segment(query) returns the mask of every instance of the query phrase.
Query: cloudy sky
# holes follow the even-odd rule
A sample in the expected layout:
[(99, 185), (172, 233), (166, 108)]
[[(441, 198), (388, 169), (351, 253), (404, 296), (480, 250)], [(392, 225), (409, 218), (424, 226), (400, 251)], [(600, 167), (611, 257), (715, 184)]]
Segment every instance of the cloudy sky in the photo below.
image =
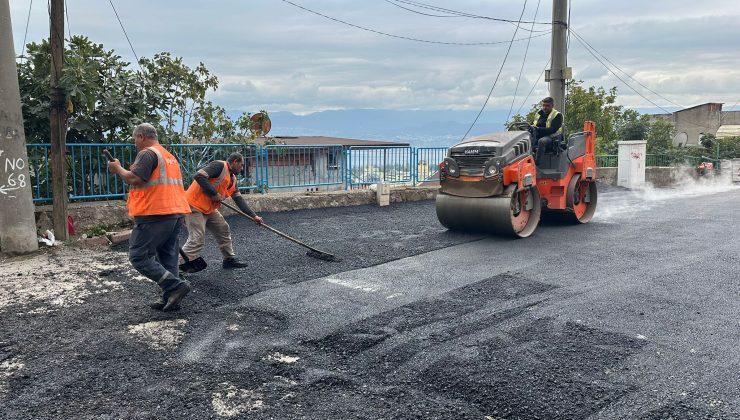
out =
[[(460, 17), (410, 5), (407, 0), (291, 0), (295, 5), (283, 0), (231, 0), (215, 1), (113, 0), (137, 55), (150, 57), (159, 51), (170, 51), (192, 66), (201, 61), (220, 78), (220, 88), (209, 97), (229, 110), (261, 110), (307, 113), (329, 109), (478, 110), (484, 102), (503, 61), (517, 25), (485, 19)], [(740, 17), (740, 3), (735, 0), (572, 0), (571, 28), (611, 62), (603, 61), (648, 99), (642, 98), (612, 75), (572, 36), (569, 62), (575, 77), (590, 85), (619, 88), (620, 103), (633, 108), (656, 108), (651, 102), (669, 109), (712, 101), (726, 103), (725, 110), (740, 100), (740, 60), (737, 24)], [(532, 40), (525, 62), (524, 57), (531, 24), (525, 23), (521, 27), (487, 109), (508, 111), (514, 99), (515, 111), (535, 86), (527, 106), (548, 93), (540, 75), (550, 56), (549, 25), (535, 24)], [(133, 61), (133, 55), (108, 0), (66, 0), (71, 34), (83, 34)], [(482, 16), (518, 20), (525, 5), (523, 21), (550, 22), (552, 0), (532, 0), (421, 0), (417, 2)], [(48, 37), (47, 1), (10, 0), (16, 55), (21, 52), (30, 7), (28, 42)], [(347, 23), (398, 36), (452, 44), (426, 43), (396, 38), (358, 29), (303, 10), (298, 5)], [(620, 73), (614, 65), (620, 68), (657, 95)], [(461, 45), (457, 44), (503, 42), (490, 45)], [(515, 91), (523, 62), (523, 71), (516, 96)]]

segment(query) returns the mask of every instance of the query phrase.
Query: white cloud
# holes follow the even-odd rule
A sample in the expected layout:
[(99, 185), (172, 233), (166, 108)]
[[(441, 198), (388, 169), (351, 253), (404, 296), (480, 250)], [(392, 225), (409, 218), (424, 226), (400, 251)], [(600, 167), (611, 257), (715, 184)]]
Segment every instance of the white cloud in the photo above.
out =
[[(193, 66), (201, 61), (220, 78), (220, 88), (210, 98), (228, 109), (306, 112), (328, 109), (369, 108), (390, 109), (478, 109), (486, 97), (506, 51), (506, 45), (474, 46), (450, 46), (419, 43), (391, 38), (342, 25), (278, 1), (264, 2), (222, 1), (218, 2), (119, 0), (114, 3), (139, 56), (151, 56), (158, 51), (169, 51)], [(712, 101), (733, 103), (740, 99), (740, 58), (736, 54), (736, 23), (740, 12), (722, 0), (680, 0), (668, 2), (579, 0), (572, 8), (572, 27), (615, 64), (647, 86), (674, 102), (687, 105)], [(324, 0), (294, 0), (299, 4), (338, 19), (393, 34), (439, 41), (472, 42), (506, 41), (512, 37), (514, 25), (480, 19), (434, 18), (414, 14), (383, 2)], [(133, 56), (108, 2), (77, 0), (67, 2), (72, 33), (85, 35), (133, 61)], [(610, 74), (572, 36), (569, 62), (577, 77), (589, 85), (618, 86), (621, 105), (652, 108), (650, 102), (638, 96)], [(509, 109), (527, 42), (520, 40), (513, 47), (488, 109)], [(520, 15), (522, 2), (479, 0), (461, 0), (453, 4), (439, 0), (425, 0), (432, 4), (477, 14), (514, 19)], [(533, 38), (514, 108), (518, 107), (532, 87), (550, 54), (549, 37)], [(10, 1), (15, 47), (20, 54), (29, 2), (21, 0)], [(48, 35), (46, 3), (33, 4), (28, 41), (37, 41)], [(550, 2), (542, 2), (537, 21), (548, 21), (551, 17)], [(669, 104), (630, 81), (640, 92), (662, 106)], [(547, 84), (540, 79), (533, 94), (536, 99), (546, 94)], [(535, 3), (529, 1), (525, 19), (532, 19)], [(528, 34), (520, 29), (517, 38)]]

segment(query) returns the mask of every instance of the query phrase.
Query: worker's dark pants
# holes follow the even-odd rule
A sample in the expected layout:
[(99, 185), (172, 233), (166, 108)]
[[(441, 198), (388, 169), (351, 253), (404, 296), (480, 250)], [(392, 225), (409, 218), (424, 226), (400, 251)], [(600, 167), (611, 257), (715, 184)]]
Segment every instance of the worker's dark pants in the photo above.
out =
[(548, 135), (537, 140), (537, 153), (534, 158), (534, 160), (538, 165), (542, 160), (542, 158), (548, 150), (552, 150), (552, 138)]
[(553, 151), (553, 146), (554, 138), (560, 138), (558, 134), (551, 136), (545, 136), (537, 140), (537, 146), (535, 158), (535, 163), (539, 164), (547, 151)]
[(178, 260), (179, 243), (178, 238), (184, 217), (166, 218), (159, 221), (136, 223), (130, 237), (129, 258), (131, 263), (138, 272), (157, 283), (163, 290), (165, 296), (170, 292), (178, 288), (183, 283), (179, 277)]

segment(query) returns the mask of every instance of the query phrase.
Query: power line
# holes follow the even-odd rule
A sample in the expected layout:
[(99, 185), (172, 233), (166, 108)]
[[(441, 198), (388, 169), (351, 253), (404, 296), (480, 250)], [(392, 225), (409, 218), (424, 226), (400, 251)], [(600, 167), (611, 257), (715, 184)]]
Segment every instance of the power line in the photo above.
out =
[(728, 108), (728, 111), (724, 111), (720, 112), (719, 124), (721, 127), (723, 118), (724, 117), (723, 112), (731, 112), (730, 109), (733, 108), (739, 104), (740, 104), (740, 100), (736, 101), (731, 107)]
[[(580, 36), (574, 31), (575, 38), (605, 69), (636, 94), (644, 99), (654, 106), (660, 109), (666, 113), (673, 115), (673, 112), (668, 110), (657, 104), (647, 97), (645, 96), (618, 75), (610, 68), (594, 53)], [(711, 127), (686, 121), (685, 123), (701, 128), (714, 129)]]
[[(529, 29), (522, 27), (519, 22), (511, 20), (470, 14), (469, 13), (453, 11), (448, 9), (444, 9), (422, 3), (400, 0), (384, 0), (387, 2), (395, 6), (413, 13), (429, 17), (444, 18), (461, 18), (484, 19), (516, 24), (521, 29), (530, 32), (548, 32), (548, 30), (534, 30), (534, 23), (532, 24), (533, 28)], [(438, 15), (426, 13), (403, 6), (399, 3), (409, 4), (410, 5), (421, 8), (435, 10), (448, 10), (444, 13), (452, 13), (445, 15)], [(530, 23), (527, 20), (520, 23)]]
[(67, 22), (68, 33), (70, 41), (71, 41), (72, 35), (71, 30), (71, 26), (69, 22), (68, 5), (69, 1), (65, 1), (65, 14)]
[(408, 11), (417, 14), (430, 17), (445, 18), (457, 18), (462, 16), (456, 15), (435, 15), (422, 12), (405, 7), (391, 0), (384, 0), (388, 3), (397, 7)]
[[(567, 51), (571, 50), (570, 49), (571, 33), (571, 18), (572, 4), (572, 0), (568, 4), (568, 10), (566, 26), (567, 32), (566, 46), (565, 63), (566, 68), (567, 66), (568, 56)], [(567, 83), (566, 88), (564, 94), (562, 114), (565, 115), (567, 106)]]
[(594, 53), (580, 36), (573, 30), (575, 37), (588, 52), (610, 73), (625, 85), (635, 92), (639, 96), (646, 100), (653, 105), (667, 113), (673, 113), (669, 111), (651, 100), (638, 91), (625, 81), (600, 59), (598, 55)]
[(498, 18), (464, 12), (443, 8), (412, 0), (392, 0), (396, 2), (407, 4), (421, 8), (453, 14), (458, 16), (472, 18), (489, 20), (501, 22), (514, 23), (518, 25), (524, 23), (531, 23), (551, 26), (552, 22), (540, 22), (532, 21), (514, 20), (502, 18)]
[[(505, 65), (514, 42), (519, 26), (517, 25), (512, 36), (512, 40), (510, 42), (498, 73), (483, 105), (472, 123), (461, 140), (461, 141), (465, 139), (476, 123), (486, 106), (494, 90)], [(521, 20), (526, 9), (527, 0), (525, 0), (519, 19)]]
[[(109, 0), (109, 2), (119, 23), (120, 27), (121, 27), (130, 47), (136, 60), (139, 65), (140, 69), (141, 68), (141, 64), (139, 63), (139, 59), (137, 54), (136, 53), (128, 35), (114, 5), (113, 4), (112, 0)], [(142, 67), (142, 71), (143, 73), (143, 69)]]
[(30, 2), (27, 20), (25, 30), (22, 49), (21, 59), (25, 58), (25, 53), (27, 37), (30, 20), (31, 12), (32, 10), (33, 0), (30, 1)]
[[(358, 29), (390, 37), (412, 41), (434, 44), (470, 46), (481, 45), (486, 45), (505, 44), (511, 42), (524, 40), (528, 38), (515, 39), (511, 41), (481, 42), (464, 43), (460, 42), (450, 42), (426, 40), (422, 39), (398, 35), (388, 33), (365, 27), (344, 21), (307, 8), (287, 0), (282, 0), (283, 2), (305, 11), (330, 20)], [(539, 35), (533, 36), (533, 38), (547, 35), (550, 31)]]
[[(528, 39), (524, 54), (524, 56), (518, 77), (517, 76), (517, 81), (514, 93), (509, 111), (507, 116), (506, 121), (508, 121), (511, 115), (518, 91), (524, 67), (525, 66), (529, 48), (531, 41), (531, 31), (530, 33), (530, 38)], [(541, 1), (542, 0), (538, 0), (538, 1), (533, 20), (536, 20)], [(531, 26), (534, 27), (534, 24)]]
[(648, 91), (652, 93), (658, 97), (680, 108), (685, 108), (685, 107), (672, 101), (668, 99), (646, 86), (623, 70), (618, 66), (610, 60), (602, 53), (597, 50), (587, 41), (579, 34), (572, 30), (571, 31), (594, 51), (598, 54), (618, 70), (632, 80)]
[(518, 109), (515, 115), (519, 114), (521, 110), (525, 105), (528, 100), (532, 94), (538, 83), (540, 81), (546, 70), (549, 66), (550, 64), (550, 60), (548, 60), (544, 67), (536, 79), (532, 86), (532, 87), (522, 103)]

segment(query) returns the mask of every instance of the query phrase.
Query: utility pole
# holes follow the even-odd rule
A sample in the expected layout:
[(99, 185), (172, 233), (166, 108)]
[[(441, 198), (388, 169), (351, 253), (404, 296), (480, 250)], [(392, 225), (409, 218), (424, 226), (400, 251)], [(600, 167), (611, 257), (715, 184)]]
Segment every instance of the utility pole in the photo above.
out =
[(567, 44), (568, 22), (568, 0), (553, 0), (552, 25), (551, 56), (551, 69), (546, 71), (545, 80), (550, 83), (550, 95), (554, 100), (554, 108), (565, 113), (565, 81), (572, 78), (572, 69), (567, 66)]
[(62, 74), (63, 64), (64, 34), (64, 0), (51, 0), (50, 11), (51, 17), (50, 34), (51, 60), (50, 97), (51, 101), (50, 112), (50, 127), (53, 207), (52, 218), (55, 237), (63, 241), (68, 239), (67, 216), (67, 206), (68, 202), (66, 160), (66, 104), (65, 95), (59, 84)]
[(34, 211), (23, 122), (17, 70), (12, 33), (9, 4), (9, 0), (0, 0), (0, 252), (12, 255), (29, 253), (38, 249)]

